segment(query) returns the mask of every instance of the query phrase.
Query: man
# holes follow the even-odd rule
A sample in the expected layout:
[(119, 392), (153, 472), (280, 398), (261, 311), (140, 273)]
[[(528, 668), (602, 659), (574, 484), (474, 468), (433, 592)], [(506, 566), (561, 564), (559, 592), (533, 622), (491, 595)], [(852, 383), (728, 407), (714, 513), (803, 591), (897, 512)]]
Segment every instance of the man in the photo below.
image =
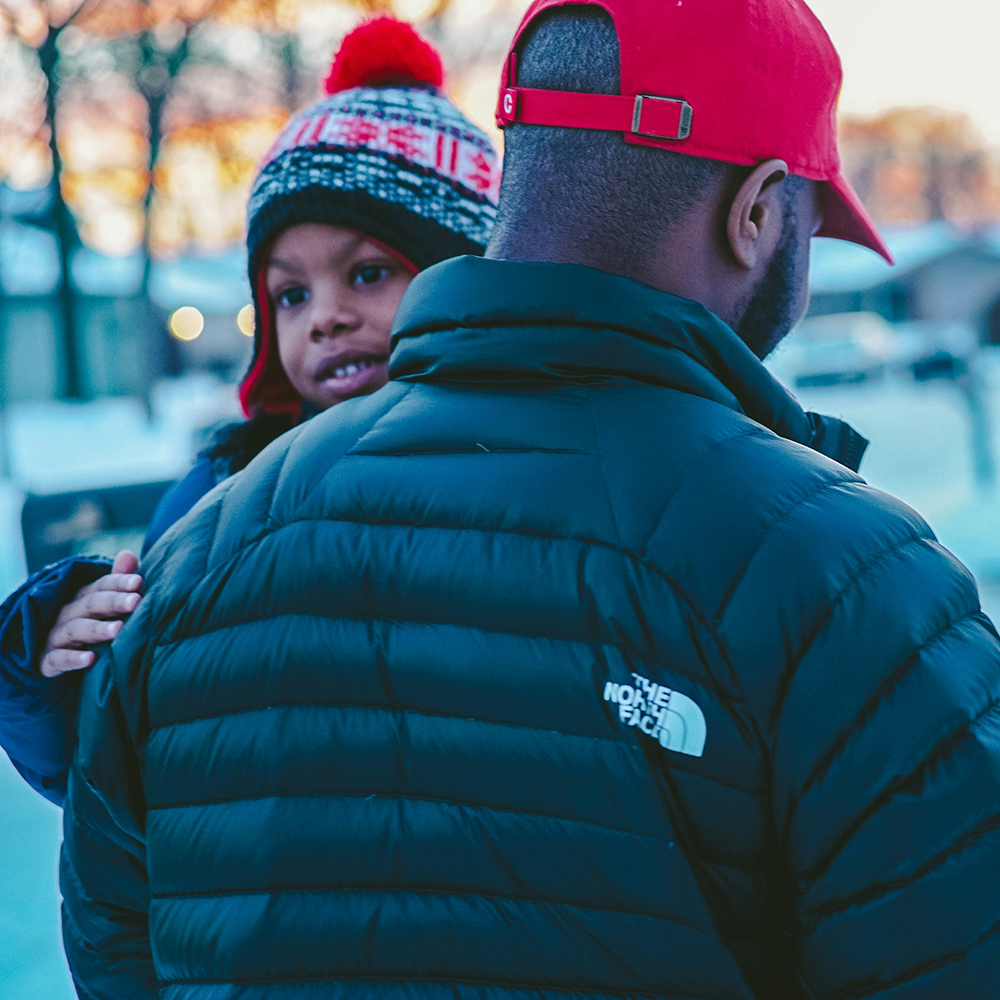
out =
[(805, 414), (758, 362), (804, 313), (809, 237), (818, 232), (885, 248), (840, 174), (833, 129), (840, 70), (830, 42), (801, 0), (606, 0), (576, 6), (541, 0), (531, 6), (506, 67), (498, 111), (508, 134), (500, 222), (487, 259), (457, 258), (416, 278), (399, 315), (388, 388), (324, 414), (275, 444), (167, 535), (145, 568), (149, 596), (87, 681), (68, 803), (63, 875), (67, 950), (82, 997), (228, 998), (569, 996), (933, 1000), (1000, 997), (1000, 645), (969, 576), (914, 513), (853, 474), (864, 443), (844, 425)]

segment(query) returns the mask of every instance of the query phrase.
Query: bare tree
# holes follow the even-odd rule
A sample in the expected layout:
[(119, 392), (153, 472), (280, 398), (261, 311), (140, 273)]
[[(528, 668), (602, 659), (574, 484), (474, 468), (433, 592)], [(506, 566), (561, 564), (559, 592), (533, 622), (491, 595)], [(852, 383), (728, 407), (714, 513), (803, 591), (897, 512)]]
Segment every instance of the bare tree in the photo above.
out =
[[(28, 22), (35, 30), (27, 35), (17, 33), (22, 43), (35, 50), (46, 83), (45, 120), (53, 172), (53, 220), (59, 255), (60, 281), (56, 297), (62, 335), (62, 374), (59, 394), (65, 398), (80, 398), (85, 394), (75, 293), (71, 273), (71, 260), (79, 241), (76, 222), (66, 200), (63, 181), (65, 171), (59, 140), (60, 37), (73, 24), (90, 36), (107, 39), (123, 35), (135, 36), (139, 54), (135, 85), (148, 106), (148, 138), (142, 238), (143, 268), (141, 287), (151, 379), (166, 366), (170, 344), (150, 297), (151, 255), (150, 211), (154, 192), (153, 178), (162, 143), (164, 110), (174, 82), (187, 58), (192, 30), (218, 6), (219, 0), (203, 0), (175, 4), (136, 0), (124, 3), (104, 0), (31, 0), (28, 9), (37, 15)], [(13, 26), (24, 12), (11, 7), (12, 0), (0, 0), (0, 11)]]
[[(46, 83), (45, 118), (52, 163), (53, 215), (59, 256), (60, 276), (57, 299), (62, 337), (63, 366), (60, 393), (64, 398), (80, 398), (84, 393), (80, 360), (79, 335), (75, 304), (75, 293), (70, 269), (72, 254), (78, 240), (75, 221), (65, 199), (62, 185), (63, 165), (59, 147), (57, 125), (58, 105), (59, 39), (63, 32), (81, 16), (90, 4), (100, 0), (71, 0), (67, 3), (56, 0), (41, 0), (35, 7), (41, 16), (40, 31), (33, 42)], [(0, 5), (11, 22), (16, 22), (18, 14), (5, 0), (0, 0)]]
[(140, 63), (137, 85), (147, 105), (148, 113), (147, 182), (143, 202), (143, 225), (142, 244), (143, 266), (141, 289), (145, 323), (149, 376), (146, 393), (147, 409), (151, 405), (150, 391), (156, 376), (161, 373), (175, 374), (178, 366), (176, 347), (166, 334), (163, 321), (155, 307), (151, 296), (152, 256), (152, 205), (155, 193), (154, 178), (164, 134), (163, 123), (164, 111), (175, 81), (188, 56), (192, 30), (216, 5), (217, 0), (208, 0), (197, 12), (188, 12), (169, 25), (158, 25), (153, 17), (149, 0), (140, 0), (144, 26), (139, 39)]

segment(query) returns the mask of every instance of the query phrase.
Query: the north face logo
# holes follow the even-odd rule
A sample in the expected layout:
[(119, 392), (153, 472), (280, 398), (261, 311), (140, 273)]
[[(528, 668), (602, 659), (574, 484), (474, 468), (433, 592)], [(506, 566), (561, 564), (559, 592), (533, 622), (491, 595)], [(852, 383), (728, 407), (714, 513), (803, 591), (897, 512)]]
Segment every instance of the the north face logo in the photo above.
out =
[(654, 683), (633, 672), (634, 685), (607, 682), (604, 691), (604, 700), (618, 705), (621, 722), (638, 727), (645, 734), (657, 740), (666, 749), (697, 757), (702, 756), (707, 734), (705, 718), (697, 703), (684, 694)]

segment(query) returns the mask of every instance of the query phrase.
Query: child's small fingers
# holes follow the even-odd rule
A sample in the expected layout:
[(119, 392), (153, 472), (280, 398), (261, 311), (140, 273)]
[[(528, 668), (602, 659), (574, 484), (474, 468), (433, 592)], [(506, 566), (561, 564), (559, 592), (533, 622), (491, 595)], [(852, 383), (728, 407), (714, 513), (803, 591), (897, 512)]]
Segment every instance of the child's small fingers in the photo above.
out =
[(138, 558), (135, 553), (130, 550), (121, 550), (115, 557), (111, 570), (112, 574), (134, 574), (138, 567)]
[(51, 630), (49, 638), (49, 650), (62, 649), (75, 649), (111, 641), (122, 628), (123, 622), (119, 620), (106, 621), (87, 618), (73, 618)]
[(90, 594), (109, 591), (120, 592), (136, 592), (140, 589), (142, 582), (142, 577), (136, 574), (109, 574), (82, 588), (78, 593), (76, 597), (82, 597)]
[(41, 674), (46, 677), (53, 678), (65, 673), (86, 668), (92, 665), (96, 658), (95, 654), (91, 651), (79, 651), (64, 649), (53, 649), (46, 654), (40, 665)]
[(96, 590), (103, 591), (137, 592), (140, 588), (142, 583), (142, 577), (137, 574), (110, 574), (96, 582), (103, 585), (95, 588)]
[(134, 611), (141, 599), (139, 594), (114, 591), (95, 592), (79, 599), (65, 609), (65, 619), (83, 618), (114, 619), (129, 615)]

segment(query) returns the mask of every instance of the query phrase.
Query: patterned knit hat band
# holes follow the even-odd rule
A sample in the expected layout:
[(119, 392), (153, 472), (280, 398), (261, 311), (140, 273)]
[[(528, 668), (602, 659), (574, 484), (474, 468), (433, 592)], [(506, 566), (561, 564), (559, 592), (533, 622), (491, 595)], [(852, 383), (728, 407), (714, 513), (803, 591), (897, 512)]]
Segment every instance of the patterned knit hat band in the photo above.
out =
[(253, 188), (248, 208), (251, 268), (261, 244), (275, 234), (258, 224), (257, 216), (275, 202), (308, 189), (319, 202), (327, 191), (337, 201), (340, 195), (360, 192), (405, 208), (422, 219), (432, 221), (448, 232), (484, 248), (494, 221), (500, 181), (500, 165), (488, 137), (464, 118), (445, 96), (431, 89), (394, 87), (390, 88), (359, 88), (327, 98), (290, 121), (265, 158)]

